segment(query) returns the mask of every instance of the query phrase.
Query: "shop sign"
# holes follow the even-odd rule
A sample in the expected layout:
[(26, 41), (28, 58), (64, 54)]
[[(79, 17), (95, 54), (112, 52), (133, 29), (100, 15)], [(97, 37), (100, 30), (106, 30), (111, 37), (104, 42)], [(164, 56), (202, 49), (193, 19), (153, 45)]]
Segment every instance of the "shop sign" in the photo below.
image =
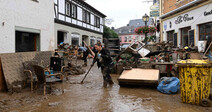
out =
[(186, 22), (194, 19), (193, 15), (192, 17), (188, 17), (190, 16), (187, 14), (185, 14), (185, 15), (177, 17), (177, 20), (175, 20), (175, 24), (179, 24), (183, 22), (183, 21)]
[(204, 12), (204, 16), (212, 15), (212, 10), (210, 11), (207, 12), (207, 11)]
[(155, 11), (159, 11), (159, 5), (160, 4), (156, 3), (150, 7), (150, 10)]
[(150, 17), (158, 17), (159, 15), (159, 11), (150, 11)]

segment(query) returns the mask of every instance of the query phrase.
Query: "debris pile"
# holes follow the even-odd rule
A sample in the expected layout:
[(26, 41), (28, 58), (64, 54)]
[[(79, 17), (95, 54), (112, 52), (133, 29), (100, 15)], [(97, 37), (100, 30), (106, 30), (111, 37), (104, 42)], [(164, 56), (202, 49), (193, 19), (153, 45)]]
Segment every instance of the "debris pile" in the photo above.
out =
[(85, 71), (81, 66), (77, 66), (69, 62), (68, 64), (68, 68), (67, 66), (64, 71), (68, 74), (66, 75), (78, 75), (86, 73), (85, 72)]

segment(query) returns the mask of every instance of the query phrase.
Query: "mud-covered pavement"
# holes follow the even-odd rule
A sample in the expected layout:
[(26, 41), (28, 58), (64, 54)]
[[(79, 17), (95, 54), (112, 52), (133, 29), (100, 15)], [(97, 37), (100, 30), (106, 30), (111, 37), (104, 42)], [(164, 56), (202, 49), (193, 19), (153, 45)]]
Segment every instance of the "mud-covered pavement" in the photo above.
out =
[[(45, 96), (42, 95), (42, 89), (37, 90), (34, 92), (30, 92), (30, 88), (22, 90), (20, 93), (15, 93), (11, 95), (7, 93), (0, 93), (0, 111), (2, 112), (6, 111), (17, 112), (22, 112), (26, 111), (33, 112), (147, 112), (181, 112), (212, 112), (212, 107), (203, 107), (195, 105), (181, 103), (180, 97), (180, 93), (172, 95), (163, 94), (157, 91), (156, 88), (144, 87), (120, 87), (116, 79), (120, 76), (116, 74), (112, 75), (115, 84), (111, 86), (106, 88), (102, 87), (102, 83), (103, 81), (101, 73), (99, 69), (95, 65), (88, 75), (83, 84), (79, 84), (85, 75), (73, 75), (69, 76), (69, 80), (64, 83), (65, 89), (65, 93), (61, 94), (60, 88), (60, 84), (56, 84), (56, 87), (52, 91), (50, 95), (50, 93)], [(88, 66), (86, 69), (90, 68)]]

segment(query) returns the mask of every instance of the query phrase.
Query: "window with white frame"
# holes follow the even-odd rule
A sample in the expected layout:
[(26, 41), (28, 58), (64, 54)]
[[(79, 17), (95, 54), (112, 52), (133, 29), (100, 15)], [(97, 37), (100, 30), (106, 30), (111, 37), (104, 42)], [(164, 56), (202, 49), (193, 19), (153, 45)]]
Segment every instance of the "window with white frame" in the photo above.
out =
[(88, 12), (86, 12), (86, 23), (90, 23), (90, 13)]
[(68, 2), (66, 2), (66, 15), (69, 16), (70, 16), (70, 3)]
[(86, 11), (84, 10), (82, 10), (82, 21), (85, 22), (86, 22)]
[(73, 4), (71, 5), (72, 9), (71, 7), (72, 11), (71, 9), (72, 16), (73, 18), (77, 18), (77, 6)]
[(86, 23), (90, 23), (90, 13), (88, 11), (84, 10), (82, 12), (82, 21)]
[(94, 26), (98, 27), (99, 29), (100, 25), (100, 18), (96, 16), (94, 18)]

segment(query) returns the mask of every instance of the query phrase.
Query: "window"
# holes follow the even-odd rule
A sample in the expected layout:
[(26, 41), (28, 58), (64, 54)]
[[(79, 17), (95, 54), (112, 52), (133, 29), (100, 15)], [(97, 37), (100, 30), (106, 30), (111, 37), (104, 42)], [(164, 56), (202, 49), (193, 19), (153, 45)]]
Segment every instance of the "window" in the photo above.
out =
[(77, 6), (73, 4), (71, 4), (68, 2), (66, 2), (66, 15), (72, 17), (73, 18), (77, 18)]
[(99, 29), (100, 25), (100, 18), (96, 16), (94, 18), (94, 26), (98, 27)]
[(72, 33), (71, 35), (72, 39), (71, 44), (74, 45), (79, 45), (79, 41), (80, 35), (77, 33)]
[(15, 34), (15, 51), (18, 52), (23, 52), (36, 51), (40, 51), (40, 34), (36, 33), (32, 33), (19, 31), (16, 31)]
[(127, 42), (127, 38), (126, 36), (124, 41)]
[(209, 45), (211, 41), (212, 33), (212, 22), (208, 23), (199, 25), (199, 40), (206, 40), (207, 41), (207, 45)]
[(86, 12), (86, 23), (90, 23), (90, 13), (88, 12)]
[(68, 2), (66, 2), (66, 15), (69, 16), (70, 16), (70, 3)]
[(131, 33), (131, 29), (129, 29), (129, 33)]
[(90, 13), (87, 11), (83, 10), (82, 13), (82, 21), (86, 23), (90, 23)]
[(133, 37), (129, 36), (129, 42), (132, 42), (132, 38)]
[(95, 37), (92, 36), (90, 39), (90, 46), (93, 47), (95, 46)]
[(77, 6), (73, 4), (72, 3), (72, 8), (71, 13), (72, 11), (72, 16), (73, 18), (77, 18)]
[(185, 27), (187, 28), (182, 28), (181, 31), (181, 43), (182, 47), (187, 46), (189, 45), (188, 40), (188, 31), (192, 28), (190, 27)]
[(168, 31), (167, 34), (167, 41), (172, 42), (173, 42), (174, 30), (172, 31)]
[(86, 11), (84, 10), (82, 10), (82, 21), (85, 22), (86, 22)]
[(75, 37), (72, 37), (72, 45), (76, 45), (74, 46), (79, 45), (79, 38)]

